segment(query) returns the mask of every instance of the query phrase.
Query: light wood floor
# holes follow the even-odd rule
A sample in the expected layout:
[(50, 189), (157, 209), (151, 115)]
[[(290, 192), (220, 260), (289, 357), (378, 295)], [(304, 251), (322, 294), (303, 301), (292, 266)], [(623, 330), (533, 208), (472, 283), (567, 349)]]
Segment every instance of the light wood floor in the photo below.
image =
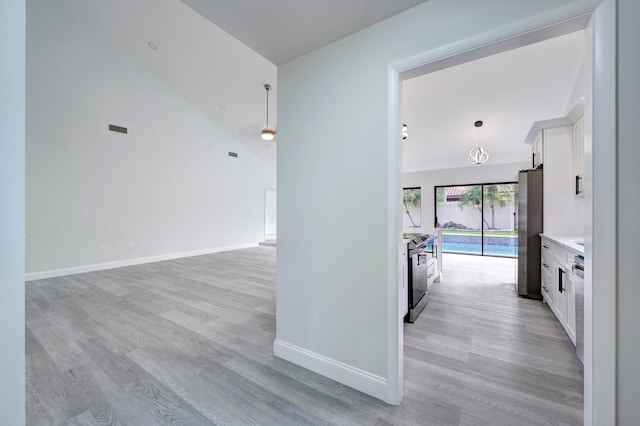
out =
[(405, 324), (405, 396), (400, 406), (394, 407), (272, 356), (275, 327), (275, 248), (259, 247), (250, 249), (31, 282), (26, 287), (27, 425), (171, 425), (249, 424), (270, 425), (329, 424), (346, 425), (527, 425), (582, 424), (582, 389), (581, 366), (566, 335), (545, 304), (515, 297), (512, 285), (512, 260), (449, 255), (445, 257), (445, 280), (435, 285), (429, 295), (429, 303), (415, 324)]

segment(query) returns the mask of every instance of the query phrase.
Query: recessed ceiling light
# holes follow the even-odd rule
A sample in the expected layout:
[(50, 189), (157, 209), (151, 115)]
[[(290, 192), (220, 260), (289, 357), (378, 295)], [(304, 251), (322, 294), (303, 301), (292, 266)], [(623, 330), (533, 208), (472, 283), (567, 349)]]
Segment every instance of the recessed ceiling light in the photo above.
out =
[(226, 109), (226, 105), (224, 103), (220, 103), (219, 102), (218, 107), (223, 110)]
[(158, 46), (154, 43), (150, 41), (148, 43), (149, 48), (151, 48), (153, 50), (157, 50), (158, 48)]

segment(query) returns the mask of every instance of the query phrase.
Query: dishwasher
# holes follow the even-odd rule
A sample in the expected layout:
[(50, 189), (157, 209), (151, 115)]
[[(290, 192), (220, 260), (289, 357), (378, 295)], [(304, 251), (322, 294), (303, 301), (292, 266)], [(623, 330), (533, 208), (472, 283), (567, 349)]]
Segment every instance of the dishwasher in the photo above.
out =
[(574, 258), (574, 262), (572, 266), (572, 271), (575, 277), (575, 303), (576, 325), (576, 354), (584, 365), (584, 256), (580, 255), (576, 255)]

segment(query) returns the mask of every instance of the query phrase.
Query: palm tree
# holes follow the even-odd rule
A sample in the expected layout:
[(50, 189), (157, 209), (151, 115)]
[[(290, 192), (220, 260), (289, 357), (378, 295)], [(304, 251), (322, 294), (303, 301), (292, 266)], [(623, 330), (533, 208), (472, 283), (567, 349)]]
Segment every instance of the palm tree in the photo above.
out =
[[(472, 205), (482, 212), (482, 185), (475, 185), (473, 186), (469, 186), (461, 195), (458, 201), (461, 210), (467, 205)], [(481, 214), (486, 228), (489, 228), (489, 225), (485, 217)]]
[(417, 227), (414, 220), (411, 215), (410, 211), (410, 207), (415, 207), (420, 205), (421, 201), (421, 195), (420, 188), (411, 188), (403, 190), (403, 204), (405, 208), (405, 212), (410, 220), (412, 227)]
[(513, 192), (503, 185), (478, 185), (469, 187), (461, 196), (459, 200), (461, 210), (466, 205), (471, 204), (482, 211), (482, 206), (483, 198), (491, 210), (491, 226), (490, 228), (485, 217), (483, 217), (483, 221), (488, 229), (495, 229), (495, 209), (496, 205), (503, 207), (506, 203), (514, 198)]

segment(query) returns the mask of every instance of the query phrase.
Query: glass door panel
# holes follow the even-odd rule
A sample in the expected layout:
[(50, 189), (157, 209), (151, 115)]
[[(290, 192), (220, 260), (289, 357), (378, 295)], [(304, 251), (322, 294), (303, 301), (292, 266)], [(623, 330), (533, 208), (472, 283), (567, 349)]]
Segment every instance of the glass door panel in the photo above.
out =
[(454, 186), (436, 187), (435, 199), (435, 215), (436, 227), (442, 228), (443, 237), (442, 246), (444, 252), (472, 254), (482, 254), (482, 221), (483, 217), (482, 210), (482, 185), (468, 185), (464, 186)]
[(518, 250), (517, 235), (517, 213), (518, 183), (499, 183), (497, 184), (484, 184), (435, 187), (435, 226), (441, 228), (443, 233), (442, 247), (444, 252), (512, 257), (517, 257)]
[(517, 193), (518, 188), (517, 184), (511, 183), (505, 184), (491, 184), (483, 185), (483, 250), (484, 254), (498, 256), (517, 257), (518, 248), (517, 241), (516, 223)]

